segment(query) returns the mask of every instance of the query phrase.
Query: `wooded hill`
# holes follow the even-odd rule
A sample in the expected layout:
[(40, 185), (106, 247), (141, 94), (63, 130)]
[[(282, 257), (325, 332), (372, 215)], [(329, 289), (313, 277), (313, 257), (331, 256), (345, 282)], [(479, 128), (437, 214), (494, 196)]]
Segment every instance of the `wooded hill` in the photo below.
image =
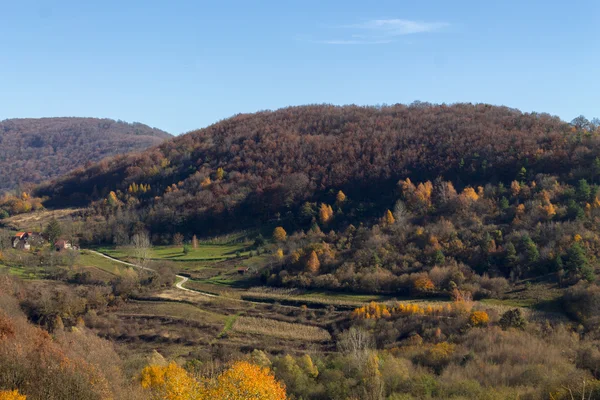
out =
[(339, 189), (361, 206), (355, 210), (354, 220), (371, 215), (380, 215), (382, 206), (392, 207), (397, 197), (397, 181), (408, 178), (417, 183), (441, 177), (454, 183), (456, 188), (501, 182), (509, 184), (524, 167), (529, 179), (540, 173), (557, 175), (576, 182), (581, 177), (592, 178), (593, 172), (588, 168), (599, 153), (598, 135), (585, 129), (579, 129), (547, 114), (526, 114), (514, 109), (480, 104), (432, 105), (414, 102), (411, 106), (370, 107), (317, 105), (238, 115), (208, 127), (173, 139), (143, 153), (119, 156), (76, 171), (39, 189), (37, 194), (51, 197), (45, 205), (88, 205), (95, 201), (108, 199), (110, 192), (115, 192), (117, 202), (144, 211), (142, 218), (152, 232), (195, 232), (200, 225), (203, 232), (235, 228), (277, 218), (287, 219), (296, 224), (300, 206), (307, 201), (331, 201)]
[(129, 123), (107, 119), (85, 118), (43, 118), (39, 119), (8, 119), (0, 122), (0, 192), (37, 183), (60, 176), (75, 168), (85, 166), (109, 156), (136, 151), (140, 151), (161, 143), (172, 135), (158, 129), (139, 123)]

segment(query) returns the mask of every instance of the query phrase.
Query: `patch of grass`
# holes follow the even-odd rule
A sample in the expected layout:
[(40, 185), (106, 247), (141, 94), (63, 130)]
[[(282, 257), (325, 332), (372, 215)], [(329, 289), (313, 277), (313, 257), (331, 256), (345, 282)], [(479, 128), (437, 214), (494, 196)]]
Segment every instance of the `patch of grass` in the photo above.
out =
[(115, 276), (121, 276), (123, 272), (131, 268), (127, 266), (110, 260), (104, 257), (85, 251), (81, 252), (79, 259), (78, 264), (83, 267), (94, 267)]
[(0, 265), (0, 271), (3, 271), (11, 275), (16, 276), (22, 279), (26, 280), (39, 279), (40, 275), (38, 271), (34, 271), (32, 268), (28, 268), (16, 267), (12, 266)]
[(231, 330), (234, 324), (237, 320), (240, 315), (240, 313), (239, 313), (228, 316), (227, 318), (226, 318), (224, 327), (222, 331), (218, 336), (218, 338), (222, 338), (223, 337), (227, 334), (227, 332)]
[(170, 317), (211, 324), (226, 324), (226, 316), (207, 311), (199, 307), (190, 304), (174, 302), (146, 301), (130, 301), (119, 314), (145, 314), (159, 316)]
[[(249, 256), (248, 244), (242, 243), (231, 243), (229, 244), (200, 244), (196, 249), (189, 247), (189, 251), (186, 255), (183, 251), (183, 246), (154, 246), (150, 251), (150, 259), (155, 260), (182, 261), (190, 262), (197, 261), (214, 261), (230, 259), (236, 259), (238, 252), (242, 256)], [(123, 259), (129, 259), (134, 258), (134, 249), (129, 247), (103, 247), (96, 249), (114, 258)]]

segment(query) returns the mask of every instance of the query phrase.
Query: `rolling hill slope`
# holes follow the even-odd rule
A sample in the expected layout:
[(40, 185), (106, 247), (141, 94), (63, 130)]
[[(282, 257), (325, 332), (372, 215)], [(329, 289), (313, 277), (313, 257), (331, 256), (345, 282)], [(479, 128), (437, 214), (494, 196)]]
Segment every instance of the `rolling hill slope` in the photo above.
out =
[(83, 118), (43, 118), (39, 119), (11, 119), (0, 121), (0, 191), (10, 190), (18, 186), (27, 186), (60, 176), (75, 168), (96, 162), (106, 157), (133, 151), (140, 151), (161, 143), (172, 136), (167, 133), (140, 123), (131, 124), (107, 119)]

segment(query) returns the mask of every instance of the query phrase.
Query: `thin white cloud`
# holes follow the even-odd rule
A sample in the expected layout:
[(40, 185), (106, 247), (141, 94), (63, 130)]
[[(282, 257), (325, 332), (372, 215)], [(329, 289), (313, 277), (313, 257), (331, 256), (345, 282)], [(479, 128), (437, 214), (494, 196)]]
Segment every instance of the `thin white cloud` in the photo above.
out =
[(325, 44), (344, 45), (350, 45), (371, 44), (385, 44), (390, 43), (393, 41), (391, 40), (339, 40), (333, 39), (335, 40), (321, 40), (316, 42), (319, 43)]
[(400, 36), (435, 32), (444, 29), (450, 25), (444, 22), (430, 22), (416, 21), (401, 19), (376, 19), (361, 23), (341, 26), (337, 27), (351, 30), (348, 34), (348, 38), (341, 38), (321, 40), (315, 41), (319, 43), (337, 45), (368, 44), (381, 44), (392, 43)]
[(449, 23), (439, 22), (430, 22), (414, 21), (402, 19), (377, 19), (358, 24), (350, 25), (347, 27), (370, 31), (374, 34), (378, 34), (392, 37), (412, 34), (434, 32), (449, 26)]

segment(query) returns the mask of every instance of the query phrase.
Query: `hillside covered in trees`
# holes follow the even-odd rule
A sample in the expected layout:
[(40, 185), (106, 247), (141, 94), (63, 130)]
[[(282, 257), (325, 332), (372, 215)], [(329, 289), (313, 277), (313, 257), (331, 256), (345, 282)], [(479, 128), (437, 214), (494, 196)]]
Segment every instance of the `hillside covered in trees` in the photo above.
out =
[(203, 129), (181, 136), (143, 153), (119, 156), (73, 173), (40, 189), (37, 194), (51, 196), (47, 204), (88, 205), (95, 201), (107, 199), (112, 191), (119, 202), (145, 210), (144, 219), (151, 229), (191, 232), (201, 223), (204, 231), (238, 226), (246, 222), (295, 216), (304, 202), (330, 200), (331, 191), (342, 190), (348, 197), (365, 203), (361, 212), (368, 213), (368, 203), (393, 206), (398, 181), (408, 178), (417, 183), (440, 177), (452, 182), (458, 188), (504, 182), (507, 186), (525, 169), (524, 179), (532, 179), (541, 173), (576, 181), (580, 178), (595, 179), (595, 172), (590, 168), (599, 150), (598, 132), (573, 126), (547, 114), (525, 114), (513, 109), (482, 104), (432, 105), (417, 103), (409, 106), (399, 105), (387, 107), (340, 107), (324, 105), (286, 108), (278, 111), (236, 116)]
[(140, 123), (129, 123), (107, 119), (85, 118), (43, 118), (39, 119), (9, 119), (0, 121), (0, 192), (29, 184), (36, 184), (48, 179), (55, 178), (64, 174), (75, 168), (84, 166), (88, 163), (96, 162), (106, 157), (134, 151), (140, 151), (159, 144), (172, 135)]

